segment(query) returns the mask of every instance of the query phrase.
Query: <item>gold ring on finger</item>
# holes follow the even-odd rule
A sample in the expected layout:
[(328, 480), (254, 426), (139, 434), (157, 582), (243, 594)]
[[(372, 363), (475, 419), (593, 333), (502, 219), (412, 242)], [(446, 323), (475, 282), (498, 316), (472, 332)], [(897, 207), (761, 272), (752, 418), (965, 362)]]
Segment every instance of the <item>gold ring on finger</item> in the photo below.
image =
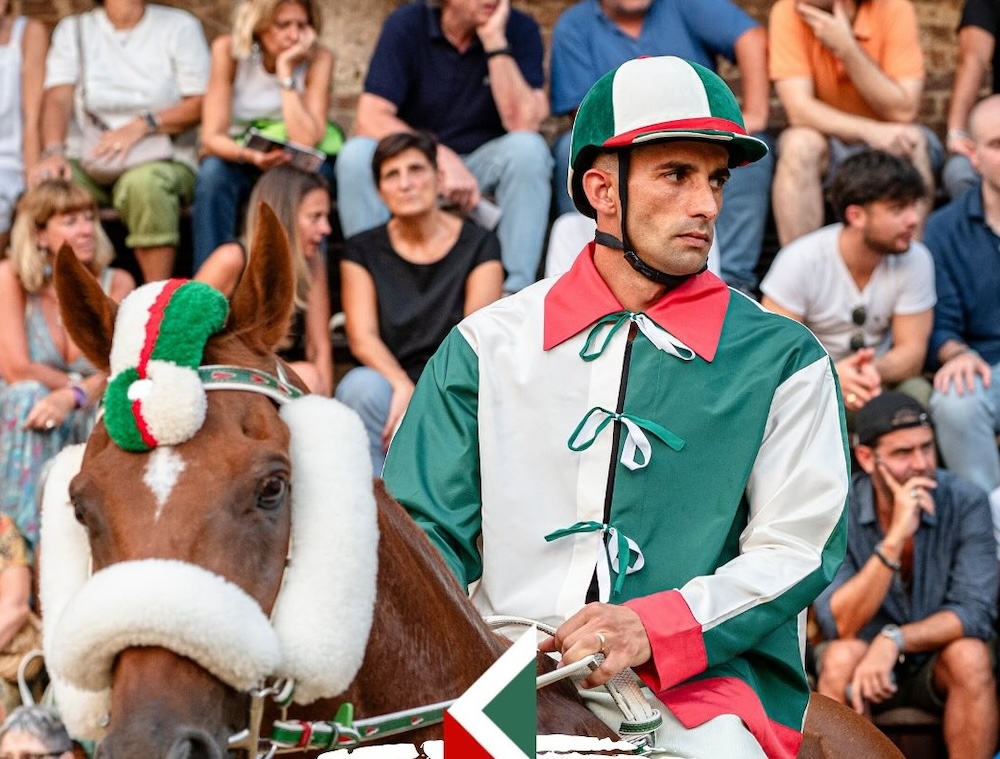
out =
[(850, 393), (846, 396), (845, 400), (849, 403), (853, 404), (854, 403), (858, 400), (858, 396), (854, 393)]
[(53, 429), (55, 426), (55, 420), (51, 418), (50, 418), (46, 420), (44, 425), (46, 429)]
[(598, 651), (598, 653), (605, 654), (605, 648), (606, 640), (604, 635), (599, 632), (595, 632), (600, 644)]

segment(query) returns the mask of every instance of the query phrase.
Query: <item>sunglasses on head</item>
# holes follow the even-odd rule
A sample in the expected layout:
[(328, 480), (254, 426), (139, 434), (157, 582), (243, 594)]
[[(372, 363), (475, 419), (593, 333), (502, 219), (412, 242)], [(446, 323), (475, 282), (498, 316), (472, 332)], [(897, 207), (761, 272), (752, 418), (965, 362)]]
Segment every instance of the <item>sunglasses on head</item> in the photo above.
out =
[(865, 324), (867, 317), (866, 309), (864, 305), (860, 305), (853, 310), (851, 314), (852, 323), (860, 329), (852, 336), (849, 343), (851, 351), (856, 351), (866, 346), (866, 344), (864, 332), (860, 328)]

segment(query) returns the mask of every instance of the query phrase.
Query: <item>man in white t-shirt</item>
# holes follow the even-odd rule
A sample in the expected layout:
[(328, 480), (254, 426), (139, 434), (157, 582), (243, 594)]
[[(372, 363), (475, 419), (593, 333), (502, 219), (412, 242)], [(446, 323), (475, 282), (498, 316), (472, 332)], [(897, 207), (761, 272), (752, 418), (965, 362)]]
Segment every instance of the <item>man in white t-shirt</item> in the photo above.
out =
[(840, 221), (802, 237), (780, 250), (761, 286), (764, 307), (806, 324), (834, 359), (847, 409), (855, 412), (886, 388), (899, 389), (927, 405), (931, 387), (921, 375), (933, 322), (933, 310), (936, 300), (932, 257), (925, 246), (912, 240), (921, 220), (920, 203), (926, 191), (920, 173), (908, 161), (879, 150), (868, 150), (846, 159), (838, 170), (830, 189), (830, 201)]

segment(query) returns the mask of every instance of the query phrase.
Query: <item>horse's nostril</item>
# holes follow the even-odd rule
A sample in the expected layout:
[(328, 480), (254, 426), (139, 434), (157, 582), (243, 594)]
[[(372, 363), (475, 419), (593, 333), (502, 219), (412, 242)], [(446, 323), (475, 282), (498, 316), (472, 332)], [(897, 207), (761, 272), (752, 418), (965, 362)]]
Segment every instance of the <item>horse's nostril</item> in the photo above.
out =
[(223, 759), (223, 752), (207, 733), (195, 730), (189, 732), (174, 743), (167, 755), (167, 759)]

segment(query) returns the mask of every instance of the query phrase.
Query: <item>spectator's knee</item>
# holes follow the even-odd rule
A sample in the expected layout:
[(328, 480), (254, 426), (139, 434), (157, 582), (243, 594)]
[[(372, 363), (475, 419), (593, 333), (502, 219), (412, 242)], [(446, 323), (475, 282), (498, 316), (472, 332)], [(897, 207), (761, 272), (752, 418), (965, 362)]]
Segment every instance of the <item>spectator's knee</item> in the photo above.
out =
[(779, 137), (778, 161), (786, 169), (801, 171), (807, 171), (818, 179), (821, 173), (821, 169), (827, 165), (829, 150), (827, 138), (817, 130), (807, 127), (792, 126), (785, 129)]
[(505, 172), (520, 178), (524, 177), (535, 178), (548, 183), (551, 176), (553, 161), (551, 152), (544, 138), (536, 132), (521, 131), (509, 133), (503, 137), (503, 158)]
[(867, 647), (863, 641), (856, 639), (842, 639), (830, 641), (825, 645), (821, 659), (818, 664), (821, 680), (849, 680), (857, 664), (863, 655)]
[(935, 423), (964, 428), (987, 413), (985, 406), (986, 398), (977, 385), (976, 391), (971, 393), (967, 392), (960, 395), (952, 389), (945, 393), (933, 392), (930, 401), (930, 411)]
[(344, 376), (337, 385), (335, 398), (349, 407), (357, 411), (378, 412), (381, 406), (380, 400), (388, 392), (391, 396), (391, 388), (383, 376), (371, 368), (362, 366), (353, 369)]
[(375, 140), (365, 137), (355, 137), (348, 140), (337, 154), (334, 168), (339, 186), (344, 187), (351, 187), (353, 183), (366, 180), (372, 184), (372, 161), (377, 145)]
[(946, 645), (939, 654), (938, 667), (946, 685), (961, 684), (969, 689), (982, 690), (994, 688), (993, 666), (989, 647), (985, 642), (977, 638), (961, 638)]
[(121, 214), (126, 203), (136, 207), (149, 206), (180, 208), (180, 199), (175, 187), (176, 183), (169, 164), (161, 161), (142, 165), (124, 173), (116, 182), (113, 191), (113, 205)]

